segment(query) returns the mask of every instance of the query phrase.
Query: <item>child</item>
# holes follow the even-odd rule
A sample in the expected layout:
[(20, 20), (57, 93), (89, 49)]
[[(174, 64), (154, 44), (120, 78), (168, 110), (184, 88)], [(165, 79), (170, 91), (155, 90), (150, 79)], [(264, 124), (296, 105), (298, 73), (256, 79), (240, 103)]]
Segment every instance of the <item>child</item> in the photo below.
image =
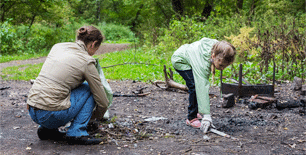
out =
[[(189, 90), (189, 95), (188, 118), (185, 123), (195, 128), (200, 128), (205, 133), (207, 132), (210, 126), (214, 127), (212, 121), (210, 113), (209, 87), (209, 77), (212, 69), (213, 75), (215, 70), (215, 69), (222, 70), (228, 66), (233, 63), (236, 52), (235, 47), (229, 43), (225, 41), (220, 41), (213, 39), (206, 38), (202, 38), (202, 39), (193, 43), (189, 44), (182, 45), (179, 49), (174, 52), (171, 59), (173, 65), (176, 70), (184, 79)], [(198, 113), (204, 113), (203, 117)], [(199, 119), (203, 119), (200, 123)]]

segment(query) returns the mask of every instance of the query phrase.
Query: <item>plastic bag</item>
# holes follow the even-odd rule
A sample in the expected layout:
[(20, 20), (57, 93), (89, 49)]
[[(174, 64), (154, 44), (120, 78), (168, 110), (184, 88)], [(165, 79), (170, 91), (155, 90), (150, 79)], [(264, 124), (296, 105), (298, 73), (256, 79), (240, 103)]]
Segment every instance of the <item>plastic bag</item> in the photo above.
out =
[[(109, 103), (108, 107), (110, 107), (112, 105), (113, 97), (113, 93), (110, 86), (105, 77), (102, 69), (99, 63), (99, 61), (97, 57), (96, 59), (96, 67), (100, 77), (102, 85), (104, 86), (104, 89), (107, 97), (109, 101)], [(104, 115), (104, 118), (107, 119), (109, 118), (109, 112), (108, 109)]]

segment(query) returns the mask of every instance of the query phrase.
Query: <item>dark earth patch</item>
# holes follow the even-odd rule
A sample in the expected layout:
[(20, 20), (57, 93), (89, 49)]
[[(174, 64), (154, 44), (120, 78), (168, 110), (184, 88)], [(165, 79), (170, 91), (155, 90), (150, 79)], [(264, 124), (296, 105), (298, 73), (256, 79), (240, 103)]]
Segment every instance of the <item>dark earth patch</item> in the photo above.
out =
[[(234, 140), (219, 136), (212, 133), (206, 134), (211, 138), (208, 141), (203, 139), (203, 133), (198, 129), (194, 129), (185, 125), (188, 101), (188, 94), (179, 92), (162, 90), (153, 85), (140, 82), (126, 81), (110, 81), (110, 85), (114, 92), (125, 94), (133, 94), (132, 91), (144, 87), (149, 87), (143, 90), (151, 93), (145, 97), (115, 97), (113, 104), (110, 108), (110, 114), (111, 118), (116, 117), (113, 121), (109, 120), (98, 124), (95, 128), (91, 125), (92, 134), (105, 138), (104, 144), (93, 146), (87, 146), (69, 145), (65, 142), (45, 141), (40, 141), (36, 135), (37, 124), (32, 122), (25, 107), (26, 95), (31, 86), (30, 82), (24, 81), (1, 81), (1, 87), (11, 87), (0, 91), (1, 115), (1, 153), (4, 154), (114, 154), (306, 154), (306, 131), (305, 116), (300, 116), (299, 112), (302, 108), (297, 108), (278, 110), (275, 108), (251, 110), (244, 104), (236, 103), (234, 107), (226, 109), (224, 108), (219, 108), (219, 89), (216, 87), (211, 87), (211, 92), (218, 96), (211, 99), (211, 108), (214, 124), (217, 129), (238, 138), (240, 140)], [(290, 84), (283, 84), (280, 88), (284, 88), (282, 93), (286, 94), (290, 93)], [(167, 118), (155, 121), (145, 121), (145, 119), (153, 117), (158, 118)]]
[[(111, 119), (97, 124), (91, 123), (89, 127), (90, 133), (105, 139), (104, 143), (100, 145), (89, 146), (75, 145), (69, 145), (65, 142), (45, 141), (39, 140), (36, 134), (37, 126), (30, 118), (26, 109), (26, 104), (27, 94), (31, 86), (30, 81), (0, 81), (0, 94), (1, 119), (0, 130), (0, 154), (129, 154), (133, 155), (152, 154), (306, 154), (306, 116), (302, 115), (301, 111), (306, 110), (301, 107), (279, 110), (275, 108), (275, 103), (265, 109), (250, 110), (246, 104), (237, 102), (232, 108), (221, 108), (220, 103), (220, 95), (218, 87), (211, 87), (210, 92), (216, 95), (211, 101), (211, 111), (214, 124), (217, 130), (224, 132), (238, 138), (237, 140), (221, 137), (212, 133), (208, 133), (209, 140), (205, 140), (201, 131), (185, 125), (185, 121), (187, 113), (188, 99), (188, 94), (183, 92), (173, 91), (165, 91), (151, 84), (141, 82), (129, 81), (114, 81), (110, 80), (110, 85), (116, 94), (132, 94), (135, 90), (146, 87), (148, 87), (142, 91), (151, 93), (144, 97), (115, 97), (112, 105), (109, 110)], [(287, 101), (298, 98), (305, 98), (293, 92), (291, 83), (285, 83), (283, 84), (278, 84), (276, 88), (279, 92), (274, 95), (280, 101)], [(150, 118), (161, 119), (155, 121), (145, 120)]]

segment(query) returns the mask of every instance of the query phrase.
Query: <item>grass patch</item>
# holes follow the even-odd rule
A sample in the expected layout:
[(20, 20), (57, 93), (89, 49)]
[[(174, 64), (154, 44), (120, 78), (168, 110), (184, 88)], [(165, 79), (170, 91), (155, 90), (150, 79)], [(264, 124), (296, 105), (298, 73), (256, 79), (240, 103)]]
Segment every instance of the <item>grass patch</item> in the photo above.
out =
[(29, 64), (17, 66), (8, 67), (3, 69), (2, 71), (2, 75), (1, 76), (3, 80), (23, 80), (27, 81), (32, 79), (36, 79), (40, 71), (43, 64), (44, 63), (39, 63), (41, 64), (34, 64), (36, 65)]
[[(139, 50), (136, 51), (132, 49), (131, 50), (109, 53), (102, 55), (96, 56), (94, 57), (99, 58), (99, 62), (102, 67), (109, 67), (107, 68), (103, 68), (103, 71), (107, 79), (120, 80), (130, 80), (141, 81), (146, 82), (158, 80), (164, 80), (163, 69), (164, 63), (168, 67), (172, 67), (171, 62), (159, 58), (152, 53)], [(182, 81), (178, 74), (174, 73), (174, 79), (178, 79), (179, 82), (183, 82)]]
[(18, 60), (25, 60), (29, 59), (34, 58), (44, 57), (48, 55), (48, 53), (46, 52), (41, 52), (43, 53), (28, 54), (26, 53), (22, 55), (0, 55), (0, 63), (9, 62), (9, 61)]
[[(181, 76), (173, 69), (170, 59), (171, 56), (167, 56), (163, 57), (159, 56), (154, 52), (148, 51), (144, 51), (141, 49), (130, 49), (128, 50), (108, 53), (101, 55), (95, 55), (94, 58), (99, 58), (99, 62), (101, 66), (107, 68), (102, 68), (105, 76), (107, 79), (118, 80), (133, 80), (137, 81), (148, 82), (158, 80), (164, 80), (163, 65), (165, 65), (173, 70), (174, 76), (174, 80), (179, 83), (184, 84), (186, 83)], [(38, 75), (42, 67), (43, 63), (38, 64), (31, 64), (9, 67), (3, 69), (1, 75), (3, 80), (26, 80), (35, 79)], [(263, 74), (259, 72), (260, 67), (257, 63), (245, 62), (243, 69), (243, 73), (250, 72), (243, 77), (252, 84), (261, 83), (270, 83), (272, 78), (272, 67), (268, 72), (268, 74)], [(229, 77), (222, 82), (232, 83), (228, 78), (233, 78), (238, 80), (238, 76), (237, 72), (239, 69), (239, 63), (235, 63), (223, 71), (223, 76)], [(220, 86), (220, 71), (216, 69), (215, 83), (210, 85)], [(282, 74), (288, 74), (287, 72), (285, 73), (276, 73), (276, 79), (281, 79)], [(210, 81), (212, 81), (212, 77), (210, 75)]]
[[(95, 55), (94, 58), (99, 58), (99, 62), (102, 67), (108, 67), (103, 69), (104, 74), (107, 79), (118, 80), (133, 80), (137, 81), (148, 82), (158, 80), (164, 80), (163, 65), (165, 65), (173, 70), (174, 76), (174, 80), (179, 83), (184, 84), (186, 83), (181, 76), (173, 69), (170, 59), (171, 56), (162, 57), (158, 55), (152, 51), (144, 51), (141, 49), (130, 49), (128, 50), (108, 53), (101, 55)], [(40, 71), (43, 64), (42, 63), (33, 65), (31, 64), (9, 67), (3, 69), (1, 75), (3, 80), (26, 80), (35, 79), (38, 75)], [(243, 77), (251, 83), (264, 83), (271, 80), (272, 74), (270, 70), (269, 74), (259, 74), (260, 66), (256, 63), (244, 62), (243, 73), (248, 72), (248, 70), (252, 70), (248, 74)], [(238, 67), (238, 63), (233, 63), (234, 70), (231, 65), (223, 71), (223, 76), (224, 76), (238, 80), (237, 74), (233, 73), (239, 71)], [(220, 71), (216, 70), (215, 81), (214, 85), (220, 85)], [(230, 79), (224, 79), (223, 82), (231, 83)], [(277, 79), (280, 78), (277, 73)], [(210, 82), (212, 79), (210, 76)]]
[[(183, 83), (183, 79), (179, 75), (179, 74), (175, 72), (171, 64), (170, 60), (168, 61), (158, 58), (154, 53), (142, 51), (140, 48), (135, 53), (135, 49), (131, 50), (129, 50), (116, 52), (104, 54), (102, 55), (94, 56), (95, 58), (99, 58), (100, 66), (105, 67), (115, 65), (117, 65), (112, 67), (104, 68), (103, 69), (104, 74), (107, 79), (120, 80), (131, 80), (147, 82), (151, 81), (160, 80), (164, 80), (163, 69), (163, 64), (167, 65), (167, 67), (171, 67), (174, 72), (174, 79), (178, 82)], [(3, 80), (26, 80), (35, 79), (38, 75), (42, 67), (43, 63), (33, 65), (31, 64), (9, 67), (3, 69), (1, 75)], [(125, 64), (123, 65), (119, 65), (117, 64)]]

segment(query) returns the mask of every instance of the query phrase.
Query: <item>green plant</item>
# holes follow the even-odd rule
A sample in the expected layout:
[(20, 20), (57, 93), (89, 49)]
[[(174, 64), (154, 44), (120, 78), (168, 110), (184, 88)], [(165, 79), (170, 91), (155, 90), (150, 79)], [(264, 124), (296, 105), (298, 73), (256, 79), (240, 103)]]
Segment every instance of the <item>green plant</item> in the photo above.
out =
[(19, 37), (16, 33), (17, 32), (16, 27), (9, 23), (13, 19), (8, 19), (8, 20), (2, 23), (0, 23), (0, 56), (3, 55), (11, 54), (17, 51), (19, 52), (22, 51), (23, 47), (22, 41), (21, 41)]
[(137, 41), (137, 39), (134, 34), (129, 28), (129, 27), (118, 24), (106, 23), (103, 22), (98, 25), (99, 28), (103, 33), (106, 39), (106, 41), (111, 42), (133, 42)]
[(174, 50), (180, 46), (184, 44), (188, 44), (193, 42), (199, 40), (204, 37), (208, 37), (206, 31), (204, 23), (198, 22), (192, 18), (184, 17), (186, 18), (181, 18), (181, 20), (177, 20), (175, 19), (171, 20), (170, 24), (168, 29), (163, 29), (164, 36), (161, 36), (158, 40), (159, 43), (155, 50), (158, 55), (165, 53), (167, 57), (168, 56), (173, 53)]
[(118, 118), (116, 115), (112, 117), (110, 121), (110, 123), (115, 123)]
[(258, 40), (256, 34), (251, 36), (250, 37), (250, 33), (254, 30), (254, 28), (244, 27), (240, 29), (240, 34), (236, 35), (232, 35), (228, 37), (226, 35), (225, 38), (229, 40), (231, 40), (230, 41), (234, 47), (236, 47), (237, 54), (236, 59), (241, 62), (242, 61), (247, 61), (249, 57), (249, 55), (257, 55), (258, 53), (258, 49), (257, 51), (255, 47), (253, 47), (253, 44), (258, 42)]

